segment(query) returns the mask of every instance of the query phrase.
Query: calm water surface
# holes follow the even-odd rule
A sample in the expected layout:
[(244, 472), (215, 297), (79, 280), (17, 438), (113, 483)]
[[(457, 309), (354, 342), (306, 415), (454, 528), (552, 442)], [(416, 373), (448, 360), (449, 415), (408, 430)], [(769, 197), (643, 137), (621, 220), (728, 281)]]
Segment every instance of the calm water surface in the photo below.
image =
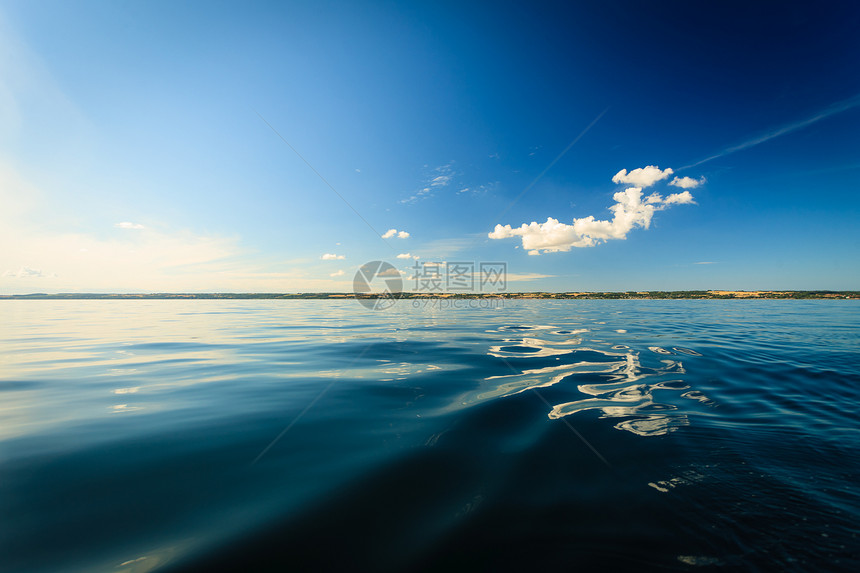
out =
[(91, 301), (0, 301), (0, 571), (425, 570), (638, 570), (859, 571), (860, 556), (860, 306), (854, 301), (504, 301), (504, 307), (482, 308), (473, 300), (449, 309), (403, 301), (385, 311), (366, 310), (354, 301), (197, 300)]

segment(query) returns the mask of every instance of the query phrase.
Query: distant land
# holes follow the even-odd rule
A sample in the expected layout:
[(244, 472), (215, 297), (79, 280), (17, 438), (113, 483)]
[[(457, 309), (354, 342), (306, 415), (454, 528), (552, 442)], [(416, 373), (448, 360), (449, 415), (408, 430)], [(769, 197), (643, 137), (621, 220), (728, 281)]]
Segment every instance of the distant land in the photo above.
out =
[(112, 300), (167, 299), (327, 299), (339, 299), (356, 298), (367, 299), (384, 298), (425, 299), (607, 299), (809, 299), (860, 299), (860, 291), (743, 291), (715, 290), (695, 291), (637, 291), (615, 292), (520, 292), (482, 293), (452, 293), (404, 292), (392, 294), (384, 293), (365, 293), (361, 294), (345, 293), (142, 293), (138, 294), (118, 293), (66, 293), (48, 294), (42, 293), (7, 295), (0, 295), (0, 300), (78, 300), (89, 299)]

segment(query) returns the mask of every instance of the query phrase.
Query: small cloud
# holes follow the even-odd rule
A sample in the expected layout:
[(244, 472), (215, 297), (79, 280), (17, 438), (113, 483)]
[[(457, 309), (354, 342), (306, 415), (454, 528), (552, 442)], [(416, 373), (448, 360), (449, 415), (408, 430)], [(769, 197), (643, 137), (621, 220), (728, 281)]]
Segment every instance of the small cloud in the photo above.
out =
[(335, 272), (330, 274), (330, 277), (336, 277), (343, 276), (345, 273), (345, 271), (341, 270), (339, 270)]
[(346, 256), (342, 255), (340, 255), (329, 253), (327, 253), (322, 255), (321, 259), (324, 260), (344, 260)]
[(535, 273), (506, 273), (506, 280), (509, 282), (527, 281), (536, 280), (554, 277), (556, 275), (550, 275)]
[(690, 204), (695, 202), (693, 197), (688, 190), (680, 193), (671, 194), (662, 202), (666, 205), (677, 204)]
[(418, 260), (420, 257), (416, 255), (414, 256), (409, 253), (401, 253), (396, 256), (396, 258), (401, 259), (409, 259)]
[(126, 222), (121, 222), (114, 224), (114, 227), (122, 229), (133, 229), (138, 230), (145, 229), (145, 226), (141, 224), (125, 221)]
[(383, 239), (386, 239), (394, 237), (405, 239), (410, 237), (410, 233), (404, 231), (400, 231), (392, 228), (385, 232), (382, 236)]
[(692, 264), (701, 265), (705, 265), (716, 264), (715, 262), (709, 261), (704, 261), (700, 262), (696, 262)]
[(626, 169), (619, 171), (612, 179), (613, 182), (619, 184), (630, 184), (642, 188), (646, 188), (661, 180), (666, 178), (673, 174), (673, 170), (670, 168), (663, 170), (656, 166), (645, 166), (647, 167), (634, 169), (628, 173)]
[(496, 181), (473, 187), (465, 187), (456, 192), (459, 194), (465, 194), (467, 193), (474, 196), (486, 194), (488, 192), (495, 191), (500, 182)]
[(45, 273), (40, 270), (27, 267), (23, 267), (16, 271), (7, 270), (3, 274), (4, 277), (24, 279), (25, 278), (38, 278), (55, 277), (58, 275), (51, 273), (52, 274)]
[(683, 189), (692, 189), (697, 187), (706, 182), (705, 177), (702, 177), (698, 180), (686, 176), (681, 178), (675, 177), (668, 185), (679, 187)]
[(648, 196), (645, 201), (646, 204), (666, 205), (677, 204), (686, 204), (695, 203), (693, 196), (687, 191), (671, 194), (664, 198), (656, 191)]
[(357, 173), (361, 173), (361, 170), (357, 168), (354, 171)]
[[(411, 204), (421, 200), (430, 198), (434, 196), (435, 192), (450, 185), (454, 182), (456, 174), (453, 168), (454, 161), (449, 162), (449, 163), (430, 169), (419, 189), (414, 194), (407, 198), (399, 201), (402, 204)], [(426, 164), (425, 169), (429, 167)]]

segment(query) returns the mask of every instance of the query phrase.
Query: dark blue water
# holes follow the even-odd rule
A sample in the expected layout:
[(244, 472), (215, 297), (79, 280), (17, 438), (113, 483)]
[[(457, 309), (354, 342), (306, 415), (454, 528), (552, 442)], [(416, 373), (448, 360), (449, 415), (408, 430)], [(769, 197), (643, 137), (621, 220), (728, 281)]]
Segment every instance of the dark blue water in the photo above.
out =
[(2, 301), (0, 312), (0, 569), (7, 571), (427, 570), (640, 570), (860, 571), (860, 306), (852, 301), (505, 301), (502, 308), (460, 300), (460, 308), (415, 307), (407, 300), (385, 311), (366, 310), (354, 301)]

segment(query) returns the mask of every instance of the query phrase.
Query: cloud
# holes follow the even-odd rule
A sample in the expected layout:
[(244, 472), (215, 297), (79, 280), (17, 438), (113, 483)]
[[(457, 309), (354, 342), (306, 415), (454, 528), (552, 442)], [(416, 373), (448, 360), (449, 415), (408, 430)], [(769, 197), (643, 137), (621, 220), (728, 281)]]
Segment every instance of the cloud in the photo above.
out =
[(674, 204), (689, 204), (695, 202), (692, 194), (688, 191), (683, 191), (683, 192), (671, 194), (664, 198), (660, 194), (655, 192), (649, 195), (646, 199), (646, 204), (655, 204), (659, 206), (666, 206)]
[(55, 277), (58, 275), (43, 273), (41, 270), (33, 269), (29, 267), (22, 267), (17, 271), (6, 270), (2, 275), (5, 277), (24, 279), (29, 278), (36, 278)]
[(459, 194), (465, 194), (467, 193), (474, 196), (480, 195), (495, 191), (499, 186), (499, 181), (494, 181), (474, 187), (464, 187), (456, 192)]
[(701, 265), (705, 265), (716, 264), (715, 262), (709, 261), (704, 261), (700, 262), (696, 262), (692, 264)]
[(339, 270), (335, 272), (330, 274), (329, 276), (332, 277), (339, 277), (344, 275), (345, 273), (345, 271), (341, 270)]
[(446, 186), (450, 183), (454, 176), (453, 165), (453, 160), (445, 164), (437, 167), (433, 169), (433, 173), (438, 175), (431, 174), (429, 185), (433, 187), (442, 187)]
[[(673, 205), (694, 203), (694, 199), (688, 190), (664, 197), (655, 191), (643, 199), (641, 187), (630, 187), (625, 190), (615, 193), (613, 197), (615, 204), (608, 209), (614, 213), (611, 220), (599, 220), (592, 216), (573, 219), (573, 224), (563, 223), (549, 216), (544, 223), (533, 222), (514, 228), (510, 225), (497, 225), (487, 236), (492, 239), (503, 239), (515, 237), (521, 237), (523, 248), (532, 256), (550, 252), (568, 251), (572, 248), (591, 247), (612, 239), (624, 240), (629, 232), (637, 227), (648, 229), (655, 212), (663, 210)], [(635, 170), (628, 175), (624, 169), (613, 177), (613, 181), (626, 177), (647, 181), (667, 177), (673, 170), (660, 171), (657, 167), (649, 167), (642, 170)]]
[(543, 279), (548, 278), (552, 278), (556, 275), (550, 275), (535, 273), (506, 273), (505, 278), (507, 282), (512, 282), (529, 281)]
[(697, 187), (706, 182), (705, 176), (697, 180), (690, 177), (675, 177), (668, 185), (679, 187), (685, 189), (692, 189)]
[[(281, 255), (264, 253), (245, 243), (236, 234), (220, 235), (173, 227), (166, 221), (160, 221), (157, 227), (148, 226), (145, 231), (120, 231), (104, 233), (104, 214), (87, 207), (87, 225), (80, 225), (84, 213), (56, 208), (58, 197), (64, 197), (67, 191), (61, 182), (42, 187), (34, 185), (32, 175), (12, 166), (0, 156), (0, 294), (76, 292), (332, 292), (343, 290), (345, 280), (322, 274), (302, 256), (286, 260)], [(328, 273), (341, 265), (332, 265)], [(4, 39), (0, 30), (0, 47)]]
[(414, 256), (409, 253), (401, 253), (396, 256), (396, 258), (401, 259), (410, 259), (417, 260), (421, 257), (415, 255)]
[(612, 179), (613, 182), (619, 184), (630, 184), (642, 188), (646, 188), (651, 186), (657, 182), (668, 177), (673, 174), (673, 170), (669, 168), (661, 171), (659, 167), (655, 166), (645, 166), (647, 167), (634, 169), (628, 173), (626, 169), (619, 171)]
[(403, 231), (399, 231), (393, 228), (385, 232), (382, 236), (383, 239), (386, 239), (394, 237), (402, 239), (410, 238), (410, 233)]
[[(0, 274), (0, 293), (45, 292), (126, 292), (130, 291), (171, 292), (249, 290), (280, 282), (280, 291), (292, 275), (285, 273), (277, 279), (256, 280), (264, 273), (250, 274), (260, 266), (243, 262), (249, 251), (239, 245), (238, 238), (204, 235), (187, 230), (153, 230), (102, 234), (93, 222), (93, 233), (81, 232), (77, 223), (81, 214), (55, 209), (51, 191), (35, 187), (23, 175), (0, 160), (0, 246), (0, 269), (14, 269)], [(247, 288), (236, 289), (247, 278)]]
[(342, 255), (339, 255), (331, 253), (326, 253), (321, 256), (321, 260), (344, 260), (346, 256)]
[(114, 227), (122, 229), (132, 229), (139, 230), (147, 228), (144, 225), (136, 223), (125, 221), (126, 222), (121, 222), (114, 224)]
[[(448, 186), (454, 182), (456, 174), (453, 169), (454, 161), (448, 163), (434, 168), (426, 172), (423, 182), (418, 190), (414, 194), (407, 198), (400, 200), (399, 203), (404, 204), (411, 204), (416, 202), (420, 199), (426, 199), (432, 197), (436, 191)], [(429, 166), (425, 165), (425, 169)]]
[(259, 266), (242, 261), (247, 251), (239, 246), (236, 238), (205, 236), (188, 231), (129, 233), (130, 237), (110, 240), (79, 232), (32, 230), (25, 228), (3, 228), (0, 224), (0, 243), (5, 245), (0, 257), (0, 264), (7, 268), (22, 260), (40, 261), (36, 266), (21, 266), (22, 270), (4, 275), (3, 279), (17, 284), (0, 282), (0, 292), (28, 292), (27, 281), (49, 281), (49, 286), (39, 287), (39, 292), (70, 292), (81, 291), (100, 292), (147, 291), (151, 292), (232, 291), (252, 290), (263, 293), (265, 288), (282, 291), (295, 274), (285, 273), (278, 277), (259, 272)]

